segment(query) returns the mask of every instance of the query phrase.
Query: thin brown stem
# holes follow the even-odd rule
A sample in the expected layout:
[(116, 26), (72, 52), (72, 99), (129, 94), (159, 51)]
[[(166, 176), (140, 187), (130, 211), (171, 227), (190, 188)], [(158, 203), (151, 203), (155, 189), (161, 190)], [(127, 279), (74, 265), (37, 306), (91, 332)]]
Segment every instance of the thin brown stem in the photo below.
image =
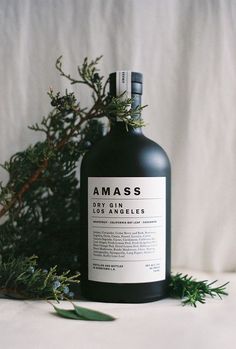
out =
[[(5, 214), (19, 202), (22, 202), (23, 198), (23, 197), (29, 190), (32, 186), (43, 174), (47, 168), (49, 164), (50, 158), (45, 158), (47, 159), (42, 160), (41, 164), (30, 177), (22, 186), (18, 192), (11, 199), (7, 204), (0, 209), (0, 218), (4, 216)], [(97, 106), (96, 103), (95, 103), (85, 118), (80, 119), (79, 123), (73, 128), (71, 130), (69, 134), (58, 142), (53, 148), (54, 152), (56, 149), (56, 151), (62, 149), (69, 141), (74, 135), (78, 129), (80, 129), (83, 123), (93, 118), (100, 118), (105, 116), (105, 115), (101, 113), (97, 115), (96, 114), (96, 110)]]
[(21, 203), (23, 195), (27, 192), (34, 182), (36, 182), (39, 177), (41, 177), (42, 173), (44, 172), (48, 165), (48, 159), (45, 159), (39, 167), (32, 175), (23, 185), (19, 191), (19, 192), (15, 194), (7, 205), (3, 207), (2, 208), (0, 211), (0, 218), (6, 214), (16, 203), (20, 201)]

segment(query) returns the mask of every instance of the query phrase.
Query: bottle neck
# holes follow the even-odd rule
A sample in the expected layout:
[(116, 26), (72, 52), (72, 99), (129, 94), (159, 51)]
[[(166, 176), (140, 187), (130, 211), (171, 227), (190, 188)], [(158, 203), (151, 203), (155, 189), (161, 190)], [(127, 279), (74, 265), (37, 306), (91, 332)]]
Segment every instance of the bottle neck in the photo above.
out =
[(142, 134), (142, 128), (140, 127), (134, 127), (128, 126), (123, 122), (115, 122), (111, 124), (110, 134), (120, 136), (125, 136), (133, 134), (135, 135)]
[[(132, 94), (132, 103), (131, 108), (134, 109), (137, 107), (141, 106), (141, 99), (142, 95), (140, 94)], [(139, 118), (141, 118), (141, 114), (139, 114)]]
[[(111, 133), (114, 134), (123, 134), (121, 133), (128, 134), (142, 134), (142, 128), (140, 127), (135, 127), (128, 125), (126, 125), (126, 123), (117, 117), (116, 116), (113, 123), (112, 121), (111, 128)], [(132, 100), (131, 109), (134, 109), (141, 105), (141, 95), (139, 94), (132, 94)], [(140, 120), (141, 118), (141, 113), (136, 113), (138, 114), (132, 115), (132, 119), (135, 120)]]

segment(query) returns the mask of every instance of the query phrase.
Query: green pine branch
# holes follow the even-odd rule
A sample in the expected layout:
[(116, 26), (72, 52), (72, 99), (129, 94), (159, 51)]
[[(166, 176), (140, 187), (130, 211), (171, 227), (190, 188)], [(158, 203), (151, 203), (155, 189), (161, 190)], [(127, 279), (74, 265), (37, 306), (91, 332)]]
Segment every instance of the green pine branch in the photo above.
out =
[(2, 219), (0, 227), (0, 254), (4, 260), (10, 254), (15, 257), (23, 255), (28, 256), (35, 254), (39, 256), (39, 262), (42, 267), (48, 268), (52, 265), (58, 264), (58, 270), (64, 271), (67, 267), (75, 271), (79, 268), (79, 182), (76, 173), (79, 162), (86, 151), (105, 134), (104, 126), (100, 119), (105, 116), (111, 121), (115, 112), (123, 113), (123, 118), (128, 126), (137, 127), (139, 122), (134, 124), (130, 118), (132, 112), (128, 106), (130, 101), (124, 101), (118, 98), (111, 98), (107, 92), (107, 82), (99, 72), (98, 65), (100, 58), (90, 61), (86, 57), (78, 71), (79, 79), (73, 78), (63, 70), (61, 56), (56, 60), (56, 68), (60, 75), (68, 79), (70, 83), (76, 84), (79, 91), (85, 86), (89, 87), (93, 102), (91, 108), (83, 107), (74, 92), (69, 93), (66, 89), (64, 94), (53, 91), (51, 87), (48, 93), (52, 109), (48, 115), (44, 117), (40, 123), (30, 126), (33, 131), (42, 133), (44, 140), (31, 145), (27, 149), (18, 152), (2, 165), (3, 169), (8, 173), (9, 179), (6, 185), (0, 184), (0, 215)]
[(174, 298), (178, 298), (182, 300), (182, 305), (190, 305), (196, 307), (198, 303), (204, 304), (206, 301), (206, 297), (210, 297), (212, 298), (219, 297), (221, 300), (223, 296), (229, 295), (226, 291), (226, 287), (229, 282), (215, 287), (217, 280), (210, 282), (207, 280), (200, 281), (195, 279), (191, 276), (187, 275), (183, 275), (182, 273), (177, 273), (171, 276), (171, 280), (169, 286), (169, 291), (170, 297)]
[[(2, 167), (9, 172), (10, 177), (6, 186), (1, 185), (0, 204), (0, 218), (13, 209), (19, 208), (25, 195), (34, 185), (34, 183), (41, 179), (47, 170), (49, 165), (68, 144), (72, 145), (73, 143), (78, 146), (83, 154), (83, 149), (81, 149), (84, 139), (84, 128), (89, 121), (107, 117), (111, 120), (116, 112), (128, 126), (135, 127), (143, 126), (143, 121), (139, 120), (133, 121), (131, 117), (134, 111), (129, 108), (130, 100), (123, 101), (119, 98), (111, 98), (106, 91), (108, 80), (103, 83), (103, 76), (99, 76), (99, 71), (97, 65), (101, 57), (89, 63), (86, 57), (81, 67), (78, 67), (79, 79), (75, 79), (63, 71), (62, 67), (61, 56), (56, 60), (56, 67), (62, 76), (67, 78), (73, 84), (82, 85), (86, 85), (91, 89), (91, 93), (93, 100), (93, 104), (90, 109), (82, 108), (74, 93), (70, 93), (66, 90), (63, 96), (58, 92), (55, 94), (51, 88), (48, 93), (51, 100), (51, 104), (54, 108), (46, 118), (45, 116), (40, 124), (37, 123), (29, 128), (35, 131), (42, 132), (45, 136), (45, 140), (29, 148), (24, 152), (17, 153), (7, 162)], [(22, 165), (22, 158), (24, 157), (27, 164), (18, 168), (18, 164)], [(136, 113), (143, 108), (139, 107), (135, 111)]]

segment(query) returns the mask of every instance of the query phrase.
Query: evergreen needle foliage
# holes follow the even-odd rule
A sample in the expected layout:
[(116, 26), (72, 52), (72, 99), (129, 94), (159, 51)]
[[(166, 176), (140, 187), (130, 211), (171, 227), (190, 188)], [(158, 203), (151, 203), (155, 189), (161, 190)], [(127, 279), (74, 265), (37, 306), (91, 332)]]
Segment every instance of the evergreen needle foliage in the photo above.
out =
[[(77, 86), (77, 95), (66, 90), (64, 94), (54, 92), (51, 87), (48, 93), (52, 108), (51, 112), (39, 122), (29, 128), (43, 135), (43, 140), (31, 145), (27, 149), (18, 152), (2, 165), (3, 169), (8, 173), (9, 178), (7, 184), (0, 183), (0, 267), (5, 268), (5, 276), (9, 267), (9, 278), (13, 280), (12, 268), (19, 266), (28, 268), (27, 263), (35, 261), (26, 259), (30, 256), (35, 255), (39, 256), (38, 263), (40, 268), (51, 270), (52, 266), (57, 265), (59, 274), (69, 269), (75, 273), (79, 267), (79, 182), (76, 173), (79, 162), (86, 151), (99, 139), (104, 135), (104, 124), (98, 120), (104, 117), (108, 117), (109, 121), (113, 123), (114, 115), (118, 113), (128, 127), (138, 127), (144, 124), (142, 120), (131, 120), (131, 116), (135, 113), (139, 113), (142, 107), (132, 110), (128, 108), (131, 101), (112, 97), (107, 92), (108, 80), (104, 81), (99, 72), (98, 65), (101, 57), (91, 61), (85, 58), (83, 64), (78, 67), (78, 78), (74, 78), (64, 72), (62, 65), (62, 56), (56, 60), (56, 68), (62, 77), (67, 78), (71, 84)], [(88, 86), (92, 97), (92, 106), (89, 108), (81, 106), (81, 102), (78, 97), (82, 86)], [(25, 278), (24, 294), (30, 295), (26, 288), (28, 279), (29, 292), (32, 286), (29, 278)], [(6, 288), (5, 280), (0, 278), (0, 289)], [(45, 296), (50, 297), (56, 295), (47, 289)], [(34, 276), (44, 278), (42, 272), (37, 272)], [(41, 291), (37, 287), (38, 297), (42, 296)], [(18, 288), (18, 282), (15, 283), (14, 290)], [(36, 290), (33, 295), (37, 297)]]
[(228, 282), (224, 284), (219, 286), (215, 286), (216, 280), (212, 282), (208, 282), (208, 280), (198, 281), (191, 276), (185, 275), (184, 276), (181, 272), (171, 276), (171, 280), (169, 288), (170, 297), (182, 299), (182, 305), (190, 305), (196, 307), (198, 303), (205, 303), (207, 295), (213, 298), (217, 296), (221, 299), (225, 295), (229, 295), (226, 291), (226, 286)]
[(73, 299), (74, 293), (69, 288), (70, 284), (79, 282), (78, 275), (69, 276), (69, 271), (65, 271), (58, 276), (55, 265), (48, 270), (38, 268), (36, 255), (28, 258), (21, 257), (10, 259), (8, 261), (0, 263), (0, 295), (17, 299), (43, 299), (52, 298), (57, 300), (61, 300), (69, 297)]

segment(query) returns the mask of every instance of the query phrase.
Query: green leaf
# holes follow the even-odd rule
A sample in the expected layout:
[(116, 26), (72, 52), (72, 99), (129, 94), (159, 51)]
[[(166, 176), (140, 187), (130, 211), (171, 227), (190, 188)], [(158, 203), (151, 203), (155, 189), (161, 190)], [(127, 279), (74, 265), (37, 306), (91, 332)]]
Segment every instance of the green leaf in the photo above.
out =
[(67, 318), (75, 320), (87, 320), (85, 319), (84, 318), (79, 316), (75, 311), (76, 310), (67, 310), (59, 308), (53, 305), (53, 306), (55, 310), (58, 315), (64, 318)]
[(94, 321), (114, 321), (116, 318), (108, 314), (86, 308), (78, 306), (73, 303), (74, 309), (77, 315), (84, 318), (84, 319)]
[(75, 320), (94, 321), (111, 321), (115, 320), (115, 318), (107, 314), (97, 311), (82, 307), (78, 306), (76, 306), (73, 302), (74, 309), (62, 309), (57, 307), (50, 302), (49, 302), (54, 308), (57, 314), (62, 317), (71, 319)]

